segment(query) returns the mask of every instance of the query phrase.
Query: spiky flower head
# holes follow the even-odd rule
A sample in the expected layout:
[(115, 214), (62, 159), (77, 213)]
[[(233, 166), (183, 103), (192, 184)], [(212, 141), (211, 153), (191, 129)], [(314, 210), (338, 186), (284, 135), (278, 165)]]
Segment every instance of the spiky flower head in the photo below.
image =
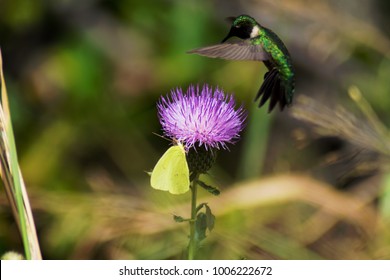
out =
[(193, 148), (201, 147), (206, 150), (223, 148), (226, 149), (228, 143), (233, 143), (238, 139), (243, 128), (246, 117), (246, 113), (242, 106), (236, 109), (235, 101), (232, 95), (226, 94), (219, 88), (214, 89), (206, 84), (205, 84), (200, 91), (199, 87), (190, 86), (184, 94), (181, 87), (171, 91), (170, 97), (162, 97), (157, 105), (159, 119), (165, 135), (178, 141), (185, 144), (188, 149)]

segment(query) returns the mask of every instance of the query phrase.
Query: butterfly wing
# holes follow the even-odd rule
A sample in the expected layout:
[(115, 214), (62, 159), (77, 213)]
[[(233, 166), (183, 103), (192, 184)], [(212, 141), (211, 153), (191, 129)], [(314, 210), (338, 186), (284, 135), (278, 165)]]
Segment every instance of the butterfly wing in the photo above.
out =
[(188, 53), (192, 54), (196, 54), (208, 57), (215, 58), (220, 58), (230, 60), (249, 60), (262, 61), (269, 60), (270, 58), (269, 54), (265, 52), (261, 46), (252, 44), (250, 40), (241, 40), (243, 41), (227, 42), (210, 46), (200, 48), (188, 51)]
[(186, 193), (189, 189), (190, 182), (189, 179), (189, 169), (188, 164), (186, 159), (186, 155), (184, 147), (180, 144), (172, 148), (176, 148), (174, 151), (171, 178), (172, 183), (168, 191), (173, 194), (179, 194)]
[(151, 174), (151, 186), (154, 188), (159, 190), (168, 191), (173, 194), (181, 194), (187, 192), (189, 189), (189, 170), (186, 158), (185, 150), (182, 144), (179, 143), (178, 145), (170, 147), (164, 154), (157, 163)]

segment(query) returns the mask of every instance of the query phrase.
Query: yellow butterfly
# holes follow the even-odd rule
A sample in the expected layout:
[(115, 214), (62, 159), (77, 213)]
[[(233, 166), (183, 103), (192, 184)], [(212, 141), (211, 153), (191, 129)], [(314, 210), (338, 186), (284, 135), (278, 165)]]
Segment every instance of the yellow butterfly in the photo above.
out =
[(156, 189), (166, 191), (168, 191), (173, 194), (182, 194), (188, 191), (190, 183), (189, 178), (189, 170), (186, 158), (186, 152), (184, 147), (182, 143), (178, 142), (177, 141), (177, 145), (170, 147), (163, 155), (159, 160), (153, 170), (151, 176), (151, 186)]

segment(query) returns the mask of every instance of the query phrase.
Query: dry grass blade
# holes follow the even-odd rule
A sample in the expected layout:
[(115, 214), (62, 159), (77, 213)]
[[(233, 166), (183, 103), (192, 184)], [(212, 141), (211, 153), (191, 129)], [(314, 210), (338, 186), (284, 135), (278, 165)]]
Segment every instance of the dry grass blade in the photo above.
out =
[[(372, 258), (377, 256), (376, 247), (371, 248), (372, 252), (362, 247), (359, 251), (359, 255), (351, 256), (346, 246), (338, 247), (338, 237), (329, 237), (332, 232), (338, 231), (337, 224), (347, 224), (349, 228), (358, 229), (360, 243), (371, 242), (380, 230), (377, 212), (372, 203), (374, 196), (369, 197), (344, 193), (333, 189), (330, 185), (325, 184), (303, 175), (285, 175), (271, 177), (239, 184), (226, 189), (218, 197), (200, 196), (199, 201), (208, 203), (217, 219), (217, 228), (209, 238), (227, 250), (225, 255), (215, 252), (217, 258), (231, 258), (237, 252), (241, 254), (252, 254), (253, 259), (259, 257), (250, 249), (256, 247), (261, 248), (280, 258), (291, 259), (314, 259), (327, 258), (326, 249), (331, 248), (341, 253), (336, 258)], [(123, 242), (138, 242), (133, 240), (142, 239), (142, 244), (150, 244), (149, 249), (145, 248), (131, 249), (139, 254), (152, 248), (166, 252), (167, 248), (177, 253), (187, 244), (186, 238), (179, 237), (186, 231), (187, 224), (173, 222), (172, 214), (186, 217), (188, 210), (188, 203), (182, 202), (171, 205), (157, 205), (144, 197), (127, 196), (122, 193), (116, 194), (103, 193), (75, 195), (66, 195), (53, 192), (42, 194), (36, 192), (34, 201), (41, 210), (54, 214), (60, 222), (55, 224), (46, 239), (55, 248), (61, 247), (60, 241), (67, 238), (68, 242), (77, 242), (74, 253), (76, 257), (91, 258), (84, 252), (86, 247), (91, 248), (101, 246), (98, 244), (120, 244), (119, 247), (124, 247)], [(309, 209), (306, 213), (306, 219), (297, 221), (293, 226), (289, 225), (291, 219), (294, 220), (294, 209)], [(241, 229), (232, 229), (231, 219), (239, 213)], [(327, 245), (318, 249), (310, 247), (315, 242)], [(229, 246), (222, 245), (228, 242)]]
[(6, 89), (2, 68), (2, 63), (1, 50), (0, 52), (1, 103), (0, 110), (0, 150), (1, 176), (4, 183), (5, 190), (21, 234), (27, 259), (42, 259), (41, 254), (30, 205), (25, 185), (21, 173), (18, 162), (14, 139)]
[(331, 108), (326, 106), (312, 98), (305, 96), (301, 96), (297, 99), (297, 103), (292, 110), (292, 115), (298, 119), (314, 125), (320, 135), (336, 136), (342, 138), (361, 148), (373, 151), (385, 156), (390, 157), (390, 142), (387, 131), (385, 128), (373, 114), (373, 111), (367, 109), (368, 103), (365, 102), (363, 108), (361, 103), (364, 98), (360, 95), (356, 98), (357, 89), (351, 88), (351, 96), (363, 112), (367, 120), (363, 120), (357, 117), (339, 105), (335, 108)]

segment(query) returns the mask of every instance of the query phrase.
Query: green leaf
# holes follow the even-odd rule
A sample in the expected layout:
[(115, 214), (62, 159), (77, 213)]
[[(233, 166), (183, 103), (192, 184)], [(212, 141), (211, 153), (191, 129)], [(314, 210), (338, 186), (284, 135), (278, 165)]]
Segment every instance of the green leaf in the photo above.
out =
[(207, 222), (207, 217), (205, 213), (199, 213), (197, 216), (196, 222), (195, 225), (195, 239), (199, 242), (206, 238)]
[(208, 185), (205, 183), (199, 180), (196, 182), (203, 188), (210, 193), (216, 196), (220, 194), (220, 190), (218, 188)]
[(175, 215), (173, 215), (173, 218), (175, 222), (179, 222), (179, 223), (187, 221), (188, 220), (183, 218), (183, 217)]
[(202, 203), (198, 205), (196, 209), (196, 213), (198, 213), (203, 207), (207, 205), (207, 203)]
[(195, 225), (195, 235), (198, 242), (206, 238), (206, 232), (207, 230), (211, 231), (214, 227), (215, 221), (215, 217), (212, 213), (210, 207), (205, 203), (203, 203), (198, 206), (198, 211), (205, 207), (205, 213), (202, 212), (197, 215), (197, 217)]
[(205, 205), (206, 211), (206, 222), (208, 230), (211, 231), (214, 227), (215, 221), (215, 217), (212, 213), (210, 208), (207, 204)]

